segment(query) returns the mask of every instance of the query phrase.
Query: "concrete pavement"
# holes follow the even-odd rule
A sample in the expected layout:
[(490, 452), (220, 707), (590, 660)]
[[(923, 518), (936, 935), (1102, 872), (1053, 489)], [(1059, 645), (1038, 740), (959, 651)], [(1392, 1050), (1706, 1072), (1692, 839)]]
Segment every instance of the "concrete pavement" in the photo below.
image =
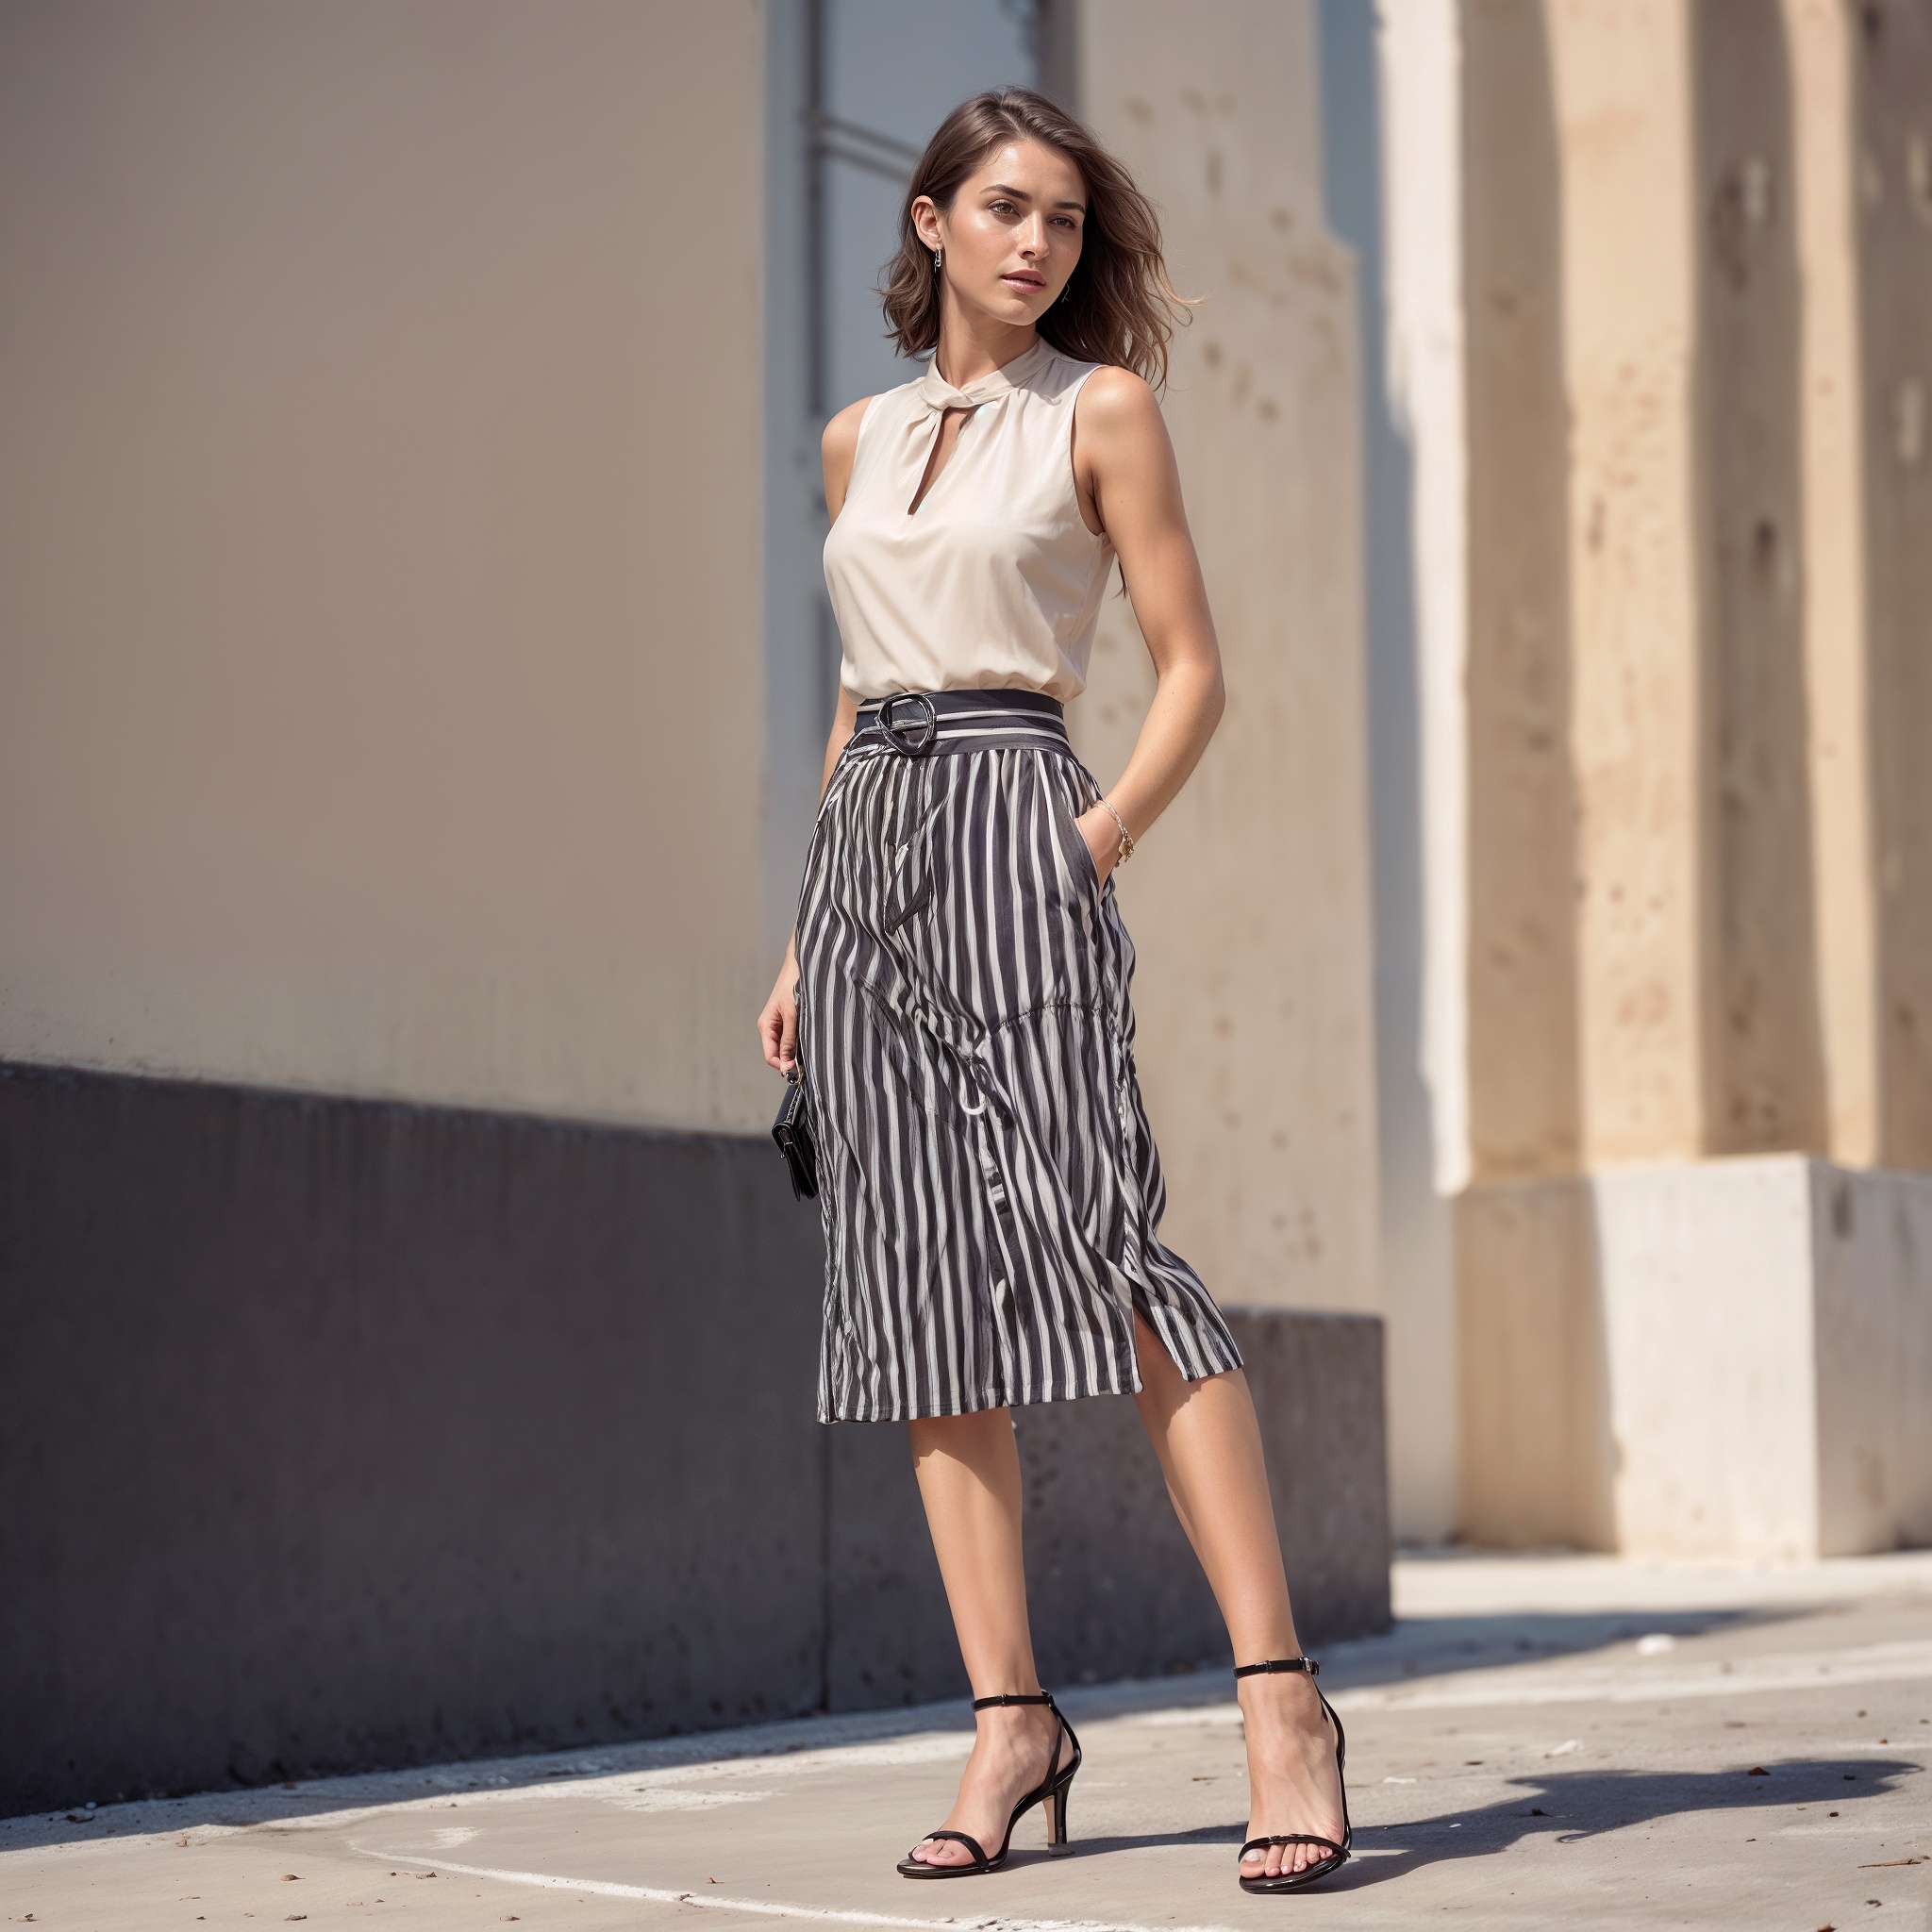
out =
[(893, 1874), (893, 1860), (945, 1811), (969, 1737), (961, 1705), (791, 1724), (657, 1742), (0, 1822), (0, 1895), (7, 1923), (102, 1932), (255, 1925), (567, 1928), (771, 1926), (775, 1919), (857, 1926), (1142, 1927), (1398, 1926), (1433, 1923), (1781, 1928), (1927, 1927), (1932, 1864), (1932, 1554), (1774, 1570), (1441, 1554), (1397, 1563), (1395, 1631), (1325, 1652), (1323, 1679), (1348, 1724), (1357, 1859), (1321, 1890), (1291, 1898), (1248, 1898), (1234, 1884), (1246, 1792), (1231, 1681), (1220, 1671), (1071, 1691), (1062, 1699), (1088, 1750), (1069, 1811), (1075, 1855), (1049, 1861), (1037, 1815), (1022, 1825), (1010, 1868), (991, 1877), (917, 1888)]

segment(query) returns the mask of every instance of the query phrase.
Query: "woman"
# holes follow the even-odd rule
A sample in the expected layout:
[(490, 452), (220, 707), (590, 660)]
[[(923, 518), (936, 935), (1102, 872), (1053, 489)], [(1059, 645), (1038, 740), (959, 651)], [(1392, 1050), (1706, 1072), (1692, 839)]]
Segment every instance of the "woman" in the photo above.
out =
[[(1080, 1747), (1036, 1677), (1025, 1599), (1013, 1403), (1131, 1391), (1230, 1633), (1247, 1741), (1252, 1817), (1238, 1873), (1245, 1890), (1291, 1890), (1329, 1874), (1349, 1854), (1341, 1729), (1298, 1649), (1254, 1410), (1231, 1334), (1197, 1274), (1158, 1239), (1163, 1181), (1133, 1070), (1129, 942), (1110, 875), (1173, 799), (1201, 756), (1224, 706), (1218, 648), (1153, 380), (1164, 380), (1172, 302), (1154, 212), (1117, 160), (1043, 96), (1017, 89), (964, 102), (934, 135), (910, 185), (883, 302), (902, 350), (934, 355), (921, 379), (843, 408), (824, 432), (827, 580), (842, 640), (841, 683), (795, 931), (758, 1027), (768, 1063), (802, 1078), (817, 1141), (827, 1260), (820, 1420), (903, 1420), (974, 1699), (978, 1734), (949, 1818), (899, 1865), (910, 1878), (978, 1875), (1004, 1862), (1014, 1821), (1037, 1803), (1058, 1847)], [(1082, 690), (1101, 598), (1117, 556), (1158, 683), (1127, 768), (1105, 794), (1069, 746), (1060, 706)]]

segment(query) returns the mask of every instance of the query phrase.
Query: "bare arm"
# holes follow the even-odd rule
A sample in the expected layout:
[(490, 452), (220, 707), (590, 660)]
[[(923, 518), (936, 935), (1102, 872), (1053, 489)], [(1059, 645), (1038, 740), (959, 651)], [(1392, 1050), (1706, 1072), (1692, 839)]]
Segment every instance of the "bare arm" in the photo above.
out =
[[(795, 927), (790, 938), (774, 990), (758, 1021), (760, 1044), (768, 1065), (788, 1072), (795, 1060), (797, 1022), (796, 987), (798, 969)], [(831, 521), (840, 514), (849, 484), (860, 422), (870, 398), (850, 405), (828, 423), (821, 440), (825, 498)], [(844, 747), (857, 726), (857, 702), (841, 685), (822, 771), (821, 801)]]
[[(1120, 558), (1124, 583), (1156, 669), (1157, 688), (1129, 761), (1107, 795), (1137, 841), (1171, 803), (1199, 760), (1224, 712), (1225, 697), (1219, 649), (1200, 567), (1186, 518), (1176, 463), (1157, 398), (1147, 383), (1125, 370), (1108, 367), (1091, 375), (1075, 399), (1074, 464), (1084, 509), (1107, 530)], [(1115, 862), (1120, 833), (1111, 814), (1098, 805), (1078, 820), (1103, 879)]]

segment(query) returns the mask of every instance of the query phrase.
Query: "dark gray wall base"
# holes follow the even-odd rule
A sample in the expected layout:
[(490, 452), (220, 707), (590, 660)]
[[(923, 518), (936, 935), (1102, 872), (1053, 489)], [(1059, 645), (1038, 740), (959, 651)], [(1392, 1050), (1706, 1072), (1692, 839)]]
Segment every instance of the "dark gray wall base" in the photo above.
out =
[[(815, 1215), (791, 1202), (774, 1152), (762, 1140), (601, 1128), (520, 1117), (0, 1066), (0, 1811), (649, 1735), (945, 1695), (964, 1687), (900, 1428), (812, 1422), (821, 1257)], [(1226, 1646), (1128, 1403), (1104, 1401), (1024, 1411), (1035, 1632), (1049, 1682), (1149, 1674)], [(1263, 1420), (1305, 1640), (1353, 1634), (1389, 1621), (1379, 1323), (1357, 1318), (1245, 1314), (1236, 1319)]]

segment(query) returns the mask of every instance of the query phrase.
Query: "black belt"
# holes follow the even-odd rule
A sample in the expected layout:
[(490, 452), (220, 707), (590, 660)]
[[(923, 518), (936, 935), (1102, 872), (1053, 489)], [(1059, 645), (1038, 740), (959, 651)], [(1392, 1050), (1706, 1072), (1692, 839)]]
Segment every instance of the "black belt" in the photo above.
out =
[(912, 757), (931, 750), (940, 741), (941, 718), (950, 721), (949, 737), (959, 731), (970, 737), (1001, 731), (1001, 713), (1029, 715), (1064, 731), (1062, 702), (1040, 691), (1011, 689), (990, 689), (900, 692), (860, 704), (857, 716), (857, 731), (877, 731), (894, 749)]

